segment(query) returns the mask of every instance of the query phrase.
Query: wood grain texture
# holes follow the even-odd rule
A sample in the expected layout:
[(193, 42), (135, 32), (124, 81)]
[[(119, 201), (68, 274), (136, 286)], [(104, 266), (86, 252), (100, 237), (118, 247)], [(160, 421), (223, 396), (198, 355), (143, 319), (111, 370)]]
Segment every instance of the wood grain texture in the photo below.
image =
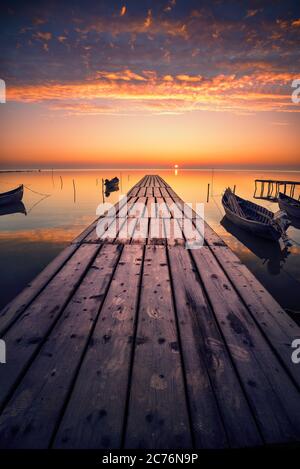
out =
[(84, 359), (71, 397), (54, 441), (54, 448), (120, 448), (124, 422), (131, 353), (133, 345), (133, 341), (140, 276), (143, 254), (143, 247), (136, 245), (125, 245), (119, 263), (106, 298)]
[(192, 446), (192, 441), (183, 378), (174, 310), (173, 308), (169, 274), (165, 246), (146, 246), (140, 305), (138, 317), (138, 322), (129, 406), (128, 418), (126, 430), (125, 447), (130, 448), (186, 448)]

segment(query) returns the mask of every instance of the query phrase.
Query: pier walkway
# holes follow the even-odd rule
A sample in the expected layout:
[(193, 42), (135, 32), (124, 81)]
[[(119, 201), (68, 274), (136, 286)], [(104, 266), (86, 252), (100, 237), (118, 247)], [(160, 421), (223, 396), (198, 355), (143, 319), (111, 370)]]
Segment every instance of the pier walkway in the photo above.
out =
[[(7, 363), (0, 365), (0, 448), (218, 448), (256, 446), (300, 441), (300, 367), (291, 361), (292, 341), (300, 336), (299, 328), (212, 229), (205, 223), (203, 248), (186, 250), (186, 236), (180, 236), (172, 229), (169, 238), (165, 239), (166, 220), (173, 219), (181, 231), (174, 204), (181, 211), (184, 203), (160, 176), (146, 175), (129, 191), (126, 211), (120, 200), (111, 221), (118, 227), (116, 234), (108, 237), (96, 231), (97, 222), (93, 223), (44, 270), (0, 313), (0, 334), (7, 347)], [(142, 203), (148, 207), (153, 202), (166, 204), (171, 212), (138, 213)], [(124, 236), (123, 222), (129, 222), (129, 235)], [(197, 215), (191, 211), (193, 224)], [(145, 229), (137, 230), (141, 223)]]

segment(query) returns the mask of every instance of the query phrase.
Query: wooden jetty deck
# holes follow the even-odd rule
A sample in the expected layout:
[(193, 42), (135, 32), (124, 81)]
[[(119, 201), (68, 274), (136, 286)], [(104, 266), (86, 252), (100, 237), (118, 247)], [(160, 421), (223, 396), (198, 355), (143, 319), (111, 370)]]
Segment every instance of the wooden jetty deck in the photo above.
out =
[[(255, 185), (254, 198), (263, 199), (270, 199), (277, 200), (280, 191), (286, 194), (289, 187), (289, 193), (290, 197), (295, 197), (295, 188), (300, 185), (299, 181), (276, 180), (268, 179), (255, 179)], [(260, 190), (258, 192), (258, 186), (260, 186)], [(266, 187), (266, 192), (264, 191)], [(299, 195), (298, 199), (300, 198)]]
[(152, 227), (161, 226), (163, 217), (159, 212), (146, 219), (144, 236), (135, 236), (137, 202), (165, 202), (169, 208), (175, 201), (180, 211), (183, 202), (166, 182), (158, 176), (146, 175), (129, 191), (127, 214), (121, 214), (122, 201), (118, 204), (116, 218), (131, 220), (131, 237), (124, 238), (121, 227), (115, 237), (105, 239), (96, 237), (96, 221), (55, 259), (0, 315), (0, 332), (7, 345), (7, 364), (0, 366), (0, 448), (225, 448), (300, 442), (300, 367), (291, 362), (291, 342), (300, 335), (299, 328), (211, 228), (205, 223), (204, 246), (200, 249), (187, 250), (178, 237), (148, 236)]

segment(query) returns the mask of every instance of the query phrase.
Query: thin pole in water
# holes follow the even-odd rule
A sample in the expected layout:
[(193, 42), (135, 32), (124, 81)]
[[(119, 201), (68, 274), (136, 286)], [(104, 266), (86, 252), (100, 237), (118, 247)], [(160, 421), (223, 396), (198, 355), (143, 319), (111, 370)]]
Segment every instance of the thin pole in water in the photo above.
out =
[(234, 195), (236, 190), (236, 185), (234, 185), (233, 191)]
[(63, 188), (63, 180), (61, 176), (60, 177), (61, 187), (61, 191)]
[(207, 193), (207, 204), (209, 201), (210, 189), (210, 185), (208, 182)]
[(103, 205), (105, 203), (104, 188), (104, 181), (102, 177), (102, 193)]
[(76, 203), (76, 191), (75, 182), (73, 178), (73, 185), (74, 199), (74, 203)]

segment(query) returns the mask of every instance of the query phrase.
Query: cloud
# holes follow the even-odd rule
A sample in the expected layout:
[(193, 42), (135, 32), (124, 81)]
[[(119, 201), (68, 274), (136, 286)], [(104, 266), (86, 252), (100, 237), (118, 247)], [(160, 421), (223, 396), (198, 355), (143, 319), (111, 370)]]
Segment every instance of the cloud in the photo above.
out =
[(249, 9), (251, 10), (247, 10), (246, 18), (253, 17), (261, 10), (255, 9)]
[(121, 17), (125, 15), (127, 10), (126, 6), (124, 5), (121, 7), (120, 14)]
[(48, 41), (52, 39), (52, 33), (50, 32), (42, 32), (38, 31), (38, 32), (34, 34), (34, 37), (41, 40), (46, 41)]
[(156, 71), (148, 70), (138, 74), (127, 69), (120, 71), (103, 71), (97, 72), (97, 79), (93, 78), (86, 82), (72, 83), (54, 83), (36, 86), (25, 86), (13, 87), (8, 90), (7, 97), (8, 101), (31, 103), (42, 103), (53, 110), (64, 110), (78, 114), (103, 114), (112, 113), (116, 114), (159, 113), (183, 113), (202, 110), (241, 112), (281, 111), (290, 112), (300, 112), (299, 108), (293, 105), (290, 96), (290, 84), (298, 74), (265, 72), (259, 72), (249, 75), (238, 77), (234, 74), (225, 75), (221, 74), (210, 77), (184, 74), (170, 75), (159, 75)]

